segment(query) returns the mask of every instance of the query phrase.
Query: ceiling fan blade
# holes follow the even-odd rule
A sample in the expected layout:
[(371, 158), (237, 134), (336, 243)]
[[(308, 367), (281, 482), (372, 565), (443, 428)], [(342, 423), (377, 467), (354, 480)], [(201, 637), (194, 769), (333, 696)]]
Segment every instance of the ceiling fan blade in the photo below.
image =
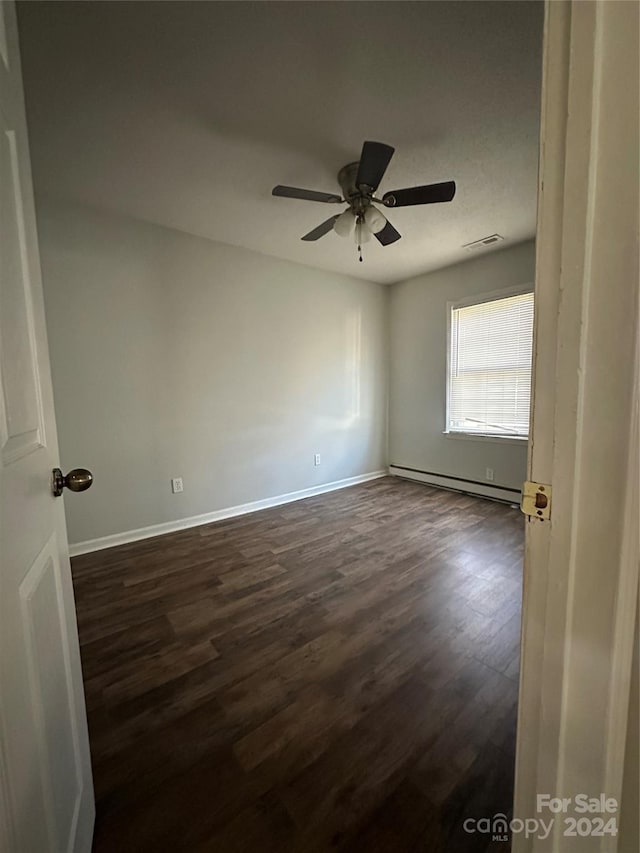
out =
[(339, 195), (287, 186), (278, 185), (272, 189), (272, 196), (283, 197), (327, 203), (341, 203), (342, 199)]
[(383, 229), (374, 235), (380, 243), (384, 246), (390, 245), (400, 239), (401, 239), (401, 235), (388, 220)]
[(306, 234), (301, 239), (304, 241), (313, 241), (317, 240), (332, 230), (335, 222), (340, 214), (331, 217)]
[(360, 187), (364, 184), (374, 192), (380, 183), (386, 171), (395, 149), (392, 147), (383, 143), (372, 141), (365, 141), (361, 153), (356, 181), (356, 186)]
[(382, 201), (387, 207), (396, 207), (444, 202), (449, 202), (454, 198), (456, 190), (456, 185), (454, 181), (433, 184), (391, 191), (384, 194)]

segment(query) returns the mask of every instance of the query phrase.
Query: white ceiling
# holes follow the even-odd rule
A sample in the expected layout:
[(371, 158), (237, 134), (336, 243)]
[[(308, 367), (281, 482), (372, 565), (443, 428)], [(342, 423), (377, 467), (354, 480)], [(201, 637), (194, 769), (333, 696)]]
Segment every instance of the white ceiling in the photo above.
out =
[[(510, 243), (534, 236), (543, 6), (541, 2), (87, 2), (25, 2), (19, 8), (24, 71), (36, 192), (63, 196), (195, 234), (317, 267), (389, 283), (470, 257), (460, 246), (497, 231)], [(367, 244), (364, 263), (358, 263), (354, 244), (332, 232), (316, 243), (301, 243), (300, 237), (341, 207), (271, 197), (271, 187), (279, 183), (335, 192), (337, 170), (358, 157), (364, 139), (380, 140), (397, 148), (380, 191), (455, 178), (459, 190), (453, 203), (391, 210), (388, 216), (404, 238), (389, 247)]]

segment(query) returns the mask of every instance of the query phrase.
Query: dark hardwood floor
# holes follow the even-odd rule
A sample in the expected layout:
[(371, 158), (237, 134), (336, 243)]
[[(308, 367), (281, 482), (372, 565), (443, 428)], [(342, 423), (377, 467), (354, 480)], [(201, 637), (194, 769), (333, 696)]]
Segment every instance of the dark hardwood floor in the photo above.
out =
[(270, 853), (337, 851), (425, 853), (508, 850), (508, 844), (462, 830), (463, 819), (510, 812), (512, 798), (524, 521), (516, 508), (387, 478), (270, 510), (84, 556), (72, 560), (97, 802), (94, 852), (162, 851)]

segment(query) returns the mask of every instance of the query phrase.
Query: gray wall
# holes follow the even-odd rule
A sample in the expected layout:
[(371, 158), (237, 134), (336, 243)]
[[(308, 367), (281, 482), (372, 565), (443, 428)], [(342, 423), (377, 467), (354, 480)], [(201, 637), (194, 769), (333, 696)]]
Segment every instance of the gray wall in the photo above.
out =
[(445, 436), (446, 384), (447, 302), (508, 287), (534, 282), (535, 258), (534, 241), (524, 243), (394, 285), (391, 289), (390, 308), (390, 370), (389, 463), (430, 472), (485, 482), (486, 467), (494, 469), (494, 484), (519, 489), (525, 478), (527, 449), (526, 442), (515, 444), (498, 439), (493, 440), (449, 438)]
[[(43, 198), (38, 199), (38, 222), (62, 467), (88, 466), (96, 476), (93, 488), (85, 494), (65, 496), (70, 541), (74, 543), (204, 513), (382, 469), (386, 463), (387, 290), (381, 286), (279, 260), (137, 221)], [(170, 477), (184, 478), (184, 494), (171, 495)], [(321, 465), (314, 468), (313, 453), (321, 453)]]

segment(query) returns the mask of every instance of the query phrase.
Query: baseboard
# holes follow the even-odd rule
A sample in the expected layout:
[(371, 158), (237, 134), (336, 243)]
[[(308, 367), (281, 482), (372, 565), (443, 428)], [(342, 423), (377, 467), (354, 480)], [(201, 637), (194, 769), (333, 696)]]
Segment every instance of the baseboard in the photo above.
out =
[(486, 484), (461, 478), (423, 471), (403, 466), (390, 465), (388, 471), (390, 475), (425, 483), (431, 485), (482, 497), (484, 497), (509, 503), (520, 503), (521, 491), (509, 487)]
[(296, 501), (380, 478), (388, 475), (387, 470), (380, 470), (264, 499), (199, 515), (128, 531), (69, 545), (69, 552), (72, 557), (137, 541), (250, 513)]

